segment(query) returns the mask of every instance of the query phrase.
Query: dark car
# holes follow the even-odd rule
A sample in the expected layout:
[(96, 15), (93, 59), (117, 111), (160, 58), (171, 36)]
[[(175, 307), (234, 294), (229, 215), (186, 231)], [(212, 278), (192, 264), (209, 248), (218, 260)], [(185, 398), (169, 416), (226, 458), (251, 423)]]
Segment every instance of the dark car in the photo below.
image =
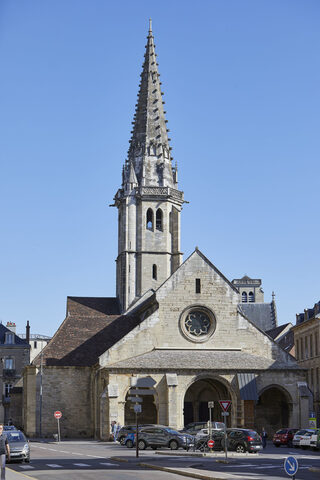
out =
[[(182, 432), (184, 432), (188, 433), (192, 435), (196, 435), (200, 430), (209, 428), (208, 427), (208, 422), (192, 422), (185, 426)], [(223, 430), (224, 428), (224, 423), (220, 422), (212, 421), (212, 429), (217, 430)]]
[(6, 431), (5, 434), (7, 438), (9, 444), (10, 450), (10, 457), (11, 461), (17, 460), (22, 461), (29, 463), (30, 461), (30, 449), (29, 442), (23, 433), (18, 430), (13, 431)]
[[(224, 440), (224, 432), (220, 430), (213, 430), (211, 436), (211, 439), (214, 440), (214, 445), (212, 449), (215, 450), (219, 451), (223, 450)], [(204, 435), (200, 436), (195, 436), (195, 446), (196, 450), (204, 451), (208, 451), (211, 450), (208, 446), (208, 442), (210, 438), (210, 436), (208, 435)]]
[(278, 430), (274, 435), (273, 438), (273, 443), (276, 447), (280, 447), (281, 445), (285, 445), (291, 447), (293, 438), (298, 429), (286, 428)]
[(152, 427), (146, 427), (139, 430), (138, 448), (143, 450), (149, 447), (154, 448), (167, 447), (176, 450), (180, 448), (188, 449), (193, 446), (194, 442), (194, 437), (186, 433), (182, 433), (165, 426), (154, 426)]
[[(249, 452), (252, 453), (256, 452), (262, 449), (262, 441), (260, 435), (256, 431), (249, 429), (235, 428), (227, 429), (228, 446), (228, 450), (233, 450), (239, 453)], [(224, 439), (222, 442), (222, 446), (224, 446)]]
[[(124, 441), (128, 434), (135, 433), (136, 431), (136, 425), (126, 425), (128, 426), (123, 426), (119, 431), (117, 438), (117, 442), (118, 440), (121, 445), (124, 445)], [(138, 426), (139, 430), (147, 426), (153, 426), (153, 424), (143, 424), (145, 425), (140, 425)]]

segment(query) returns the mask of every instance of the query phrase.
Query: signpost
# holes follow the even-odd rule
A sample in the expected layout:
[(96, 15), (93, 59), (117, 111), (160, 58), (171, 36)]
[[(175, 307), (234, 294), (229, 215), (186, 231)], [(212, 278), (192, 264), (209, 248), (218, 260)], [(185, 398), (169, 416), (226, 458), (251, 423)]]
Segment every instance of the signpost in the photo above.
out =
[(227, 441), (226, 422), (226, 417), (230, 414), (227, 411), (231, 404), (231, 400), (220, 400), (219, 403), (222, 409), (223, 410), (222, 415), (224, 418), (224, 432), (225, 450), (225, 459), (227, 462)]
[(295, 479), (295, 476), (298, 470), (298, 460), (293, 456), (288, 456), (290, 457), (286, 457), (284, 463), (284, 469), (287, 474), (287, 475), (291, 476), (293, 480)]
[(213, 407), (214, 409), (214, 403), (213, 401), (209, 401), (208, 403), (209, 415), (209, 438), (211, 441), (212, 437), (212, 412), (211, 414)]
[(149, 376), (150, 377), (144, 377), (140, 378), (134, 377), (131, 378), (131, 387), (129, 391), (129, 395), (128, 400), (134, 403), (133, 408), (135, 413), (136, 421), (136, 457), (139, 458), (139, 431), (138, 416), (142, 411), (142, 406), (143, 398), (139, 395), (154, 395), (155, 391), (153, 388), (156, 382), (153, 378)]
[(58, 432), (58, 440), (60, 443), (60, 419), (62, 416), (62, 412), (60, 411), (56, 411), (54, 412), (54, 416), (57, 420)]

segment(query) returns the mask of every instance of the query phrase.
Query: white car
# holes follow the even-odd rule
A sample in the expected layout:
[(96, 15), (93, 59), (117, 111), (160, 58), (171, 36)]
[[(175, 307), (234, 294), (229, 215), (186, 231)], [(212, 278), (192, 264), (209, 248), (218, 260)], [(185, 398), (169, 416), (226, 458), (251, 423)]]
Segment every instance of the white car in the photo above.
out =
[(311, 435), (312, 436), (314, 432), (315, 431), (309, 431), (300, 437), (300, 441), (299, 446), (303, 449), (310, 448)]
[[(198, 431), (195, 436), (196, 440), (200, 440), (202, 438), (208, 437), (209, 433), (209, 429), (207, 428), (205, 428)], [(221, 423), (221, 427), (219, 428), (212, 428), (212, 432), (217, 431), (223, 431), (224, 429), (224, 425), (225, 424)], [(216, 423), (218, 423), (217, 421)]]
[(318, 429), (311, 435), (310, 442), (310, 448), (315, 449), (313, 450), (318, 450), (320, 447), (320, 429)]
[(310, 429), (300, 429), (302, 430), (298, 430), (294, 436), (292, 441), (292, 445), (297, 448), (301, 447), (300, 446), (300, 440), (302, 436), (309, 432), (314, 433), (314, 430)]

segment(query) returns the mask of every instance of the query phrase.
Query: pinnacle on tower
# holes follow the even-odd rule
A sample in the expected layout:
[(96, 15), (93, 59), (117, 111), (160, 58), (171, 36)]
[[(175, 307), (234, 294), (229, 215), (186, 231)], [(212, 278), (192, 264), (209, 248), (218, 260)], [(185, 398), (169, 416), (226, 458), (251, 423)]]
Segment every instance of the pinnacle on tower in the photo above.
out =
[(133, 122), (132, 136), (129, 142), (128, 158), (125, 164), (125, 181), (129, 181), (130, 167), (132, 163), (136, 177), (139, 186), (166, 186), (177, 188), (176, 177), (172, 168), (171, 148), (169, 144), (167, 122), (163, 105), (164, 104), (159, 77), (158, 66), (155, 50), (154, 39), (152, 31), (152, 22), (150, 18), (149, 23), (149, 28), (139, 91)]

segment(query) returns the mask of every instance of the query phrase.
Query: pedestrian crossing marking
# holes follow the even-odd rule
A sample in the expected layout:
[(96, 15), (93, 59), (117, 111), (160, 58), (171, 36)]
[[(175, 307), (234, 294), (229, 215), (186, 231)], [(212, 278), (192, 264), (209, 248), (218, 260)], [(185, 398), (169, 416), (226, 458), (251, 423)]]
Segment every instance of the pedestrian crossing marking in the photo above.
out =
[(118, 466), (116, 467), (120, 466), (117, 464), (104, 462), (100, 462), (100, 465), (111, 466)]
[(62, 465), (54, 464), (47, 464), (48, 467), (55, 468), (62, 468)]
[(90, 465), (89, 464), (81, 463), (74, 463), (73, 465), (81, 467), (89, 467)]
[(33, 469), (36, 468), (30, 465), (20, 465), (20, 468), (25, 469)]

